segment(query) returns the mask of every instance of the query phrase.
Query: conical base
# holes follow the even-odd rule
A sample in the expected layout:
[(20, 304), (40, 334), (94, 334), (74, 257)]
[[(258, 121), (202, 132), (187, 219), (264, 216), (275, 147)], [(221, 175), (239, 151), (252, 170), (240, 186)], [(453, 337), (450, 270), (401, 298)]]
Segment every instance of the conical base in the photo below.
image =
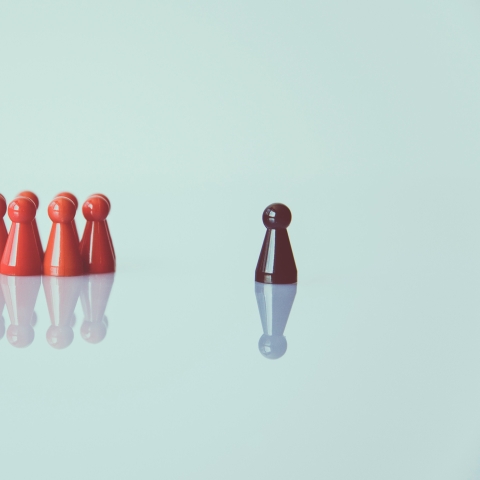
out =
[(267, 229), (267, 230), (255, 272), (255, 281), (268, 284), (292, 284), (297, 282), (297, 271), (292, 249), (290, 244), (287, 229)]

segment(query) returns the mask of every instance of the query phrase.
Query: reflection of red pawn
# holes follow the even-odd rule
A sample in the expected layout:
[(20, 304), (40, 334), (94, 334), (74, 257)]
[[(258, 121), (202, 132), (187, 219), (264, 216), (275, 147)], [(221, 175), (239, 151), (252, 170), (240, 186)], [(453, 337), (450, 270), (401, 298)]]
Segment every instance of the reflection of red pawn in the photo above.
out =
[(48, 214), (53, 223), (45, 253), (44, 264), (44, 274), (51, 276), (74, 276), (83, 274), (82, 261), (80, 255), (78, 245), (73, 228), (72, 224), (75, 214), (75, 205), (71, 200), (65, 197), (56, 197), (50, 204), (48, 208)]
[(4, 220), (3, 219), (7, 210), (7, 206), (6, 201), (4, 196), (0, 194), (0, 259), (2, 255), (7, 241), (8, 235)]
[[(57, 195), (57, 197), (58, 197), (62, 196), (68, 198), (74, 203), (75, 207), (75, 212), (77, 211), (78, 207), (78, 200), (75, 195), (69, 192), (62, 192)], [(79, 243), (79, 238), (78, 231), (76, 225), (75, 219), (73, 219), (72, 222), (73, 229), (77, 240), (77, 243)]]
[(8, 215), (12, 222), (6, 245), (3, 254), (0, 264), (0, 273), (7, 275), (26, 276), (37, 275), (41, 275), (42, 271), (42, 262), (38, 248), (32, 223), (35, 217), (36, 209), (33, 201), (25, 197), (18, 197), (10, 203), (8, 210)]
[[(37, 244), (37, 247), (39, 251), (40, 257), (43, 262), (44, 254), (43, 249), (38, 228), (37, 223), (35, 217), (32, 224)], [(30, 191), (21, 191), (16, 197), (24, 197), (28, 198), (34, 202), (36, 210), (38, 211), (39, 205), (39, 201), (38, 196), (34, 193)]]
[(80, 243), (80, 251), (84, 264), (85, 272), (93, 274), (100, 273), (110, 273), (115, 271), (115, 259), (111, 242), (109, 237), (106, 219), (109, 212), (109, 206), (107, 201), (101, 196), (95, 195), (88, 198), (84, 204), (82, 210), (87, 221), (82, 239)]

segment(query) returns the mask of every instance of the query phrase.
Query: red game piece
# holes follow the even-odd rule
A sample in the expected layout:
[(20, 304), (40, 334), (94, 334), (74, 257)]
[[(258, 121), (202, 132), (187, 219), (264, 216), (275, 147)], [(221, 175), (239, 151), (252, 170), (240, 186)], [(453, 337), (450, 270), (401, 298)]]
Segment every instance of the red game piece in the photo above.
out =
[[(75, 195), (69, 192), (60, 192), (56, 197), (64, 196), (64, 197), (68, 198), (74, 203), (75, 207), (75, 212), (77, 211), (78, 207), (78, 200)], [(79, 244), (79, 238), (78, 231), (76, 225), (75, 219), (72, 219), (72, 224), (77, 241)]]
[(8, 209), (8, 215), (12, 222), (6, 245), (3, 254), (0, 264), (0, 273), (7, 275), (21, 276), (42, 275), (42, 262), (32, 222), (35, 217), (36, 210), (34, 202), (30, 199), (26, 197), (18, 197), (10, 203)]
[[(112, 239), (109, 228), (108, 223), (107, 221), (106, 223), (106, 227), (108, 235), (111, 245), (114, 257), (115, 259), (116, 257), (116, 255)], [(109, 199), (106, 195), (99, 193), (97, 193), (90, 196), (99, 196), (103, 198), (107, 201), (109, 210), (109, 213), (111, 208), (111, 203)]]
[(82, 239), (80, 243), (80, 252), (83, 259), (86, 273), (111, 273), (115, 271), (115, 259), (110, 239), (108, 233), (106, 218), (109, 212), (109, 206), (107, 201), (101, 196), (96, 195), (88, 198), (84, 204), (82, 210), (87, 221)]
[[(43, 261), (44, 253), (40, 236), (37, 224), (35, 217), (32, 224), (34, 231), (37, 244), (42, 261)], [(21, 191), (16, 197), (20, 197), (20, 196), (29, 198), (34, 202), (37, 212), (39, 207), (39, 201), (38, 196), (34, 193), (30, 191)]]
[(55, 276), (74, 276), (83, 274), (83, 267), (78, 244), (73, 230), (72, 221), (75, 215), (75, 205), (71, 200), (65, 197), (56, 197), (50, 204), (48, 208), (48, 214), (53, 223), (45, 253), (44, 264), (44, 275)]
[(9, 342), (14, 346), (19, 348), (28, 346), (33, 342), (35, 334), (32, 325), (32, 321), (35, 315), (34, 310), (41, 282), (41, 276), (26, 276), (22, 277), (4, 276), (0, 276), (1, 288), (5, 298), (10, 319), (10, 325), (7, 330), (7, 337)]
[(2, 255), (7, 241), (8, 235), (8, 234), (3, 217), (4, 217), (7, 210), (7, 206), (6, 201), (4, 196), (0, 194), (0, 259)]
[(51, 323), (46, 335), (48, 343), (54, 348), (61, 349), (69, 346), (72, 342), (74, 337), (73, 328), (74, 310), (79, 297), (82, 285), (87, 278), (82, 276), (63, 277), (43, 276), (43, 285), (47, 302)]

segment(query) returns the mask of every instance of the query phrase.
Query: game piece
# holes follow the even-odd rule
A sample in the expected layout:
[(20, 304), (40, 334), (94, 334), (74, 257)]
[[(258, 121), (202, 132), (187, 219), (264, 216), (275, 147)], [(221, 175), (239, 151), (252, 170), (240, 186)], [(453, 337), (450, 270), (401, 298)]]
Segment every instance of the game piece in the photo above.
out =
[(53, 276), (75, 276), (83, 274), (83, 263), (80, 255), (79, 246), (73, 228), (72, 223), (75, 213), (75, 205), (68, 197), (56, 197), (50, 204), (48, 208), (48, 214), (53, 223), (44, 257), (44, 275)]
[[(114, 257), (115, 259), (116, 257), (115, 250), (112, 238), (110, 232), (108, 222), (106, 222), (106, 228), (111, 245)], [(111, 203), (109, 199), (106, 195), (99, 193), (97, 193), (90, 196), (99, 196), (105, 199), (108, 204), (108, 209), (110, 213), (111, 206)]]
[(4, 220), (5, 215), (7, 210), (7, 204), (4, 196), (0, 194), (0, 259), (2, 255), (7, 241), (8, 234)]
[(56, 349), (60, 349), (68, 347), (72, 342), (74, 338), (73, 326), (74, 312), (83, 284), (86, 280), (86, 276), (65, 276), (61, 277), (53, 276), (43, 276), (43, 285), (48, 307), (51, 324), (47, 332), (46, 337), (49, 344)]
[[(33, 230), (34, 228), (35, 237), (41, 260), (43, 261), (44, 253), (37, 223), (35, 217), (32, 222)], [(16, 197), (25, 197), (31, 199), (35, 205), (36, 211), (38, 211), (39, 205), (39, 201), (38, 196), (34, 193), (30, 191), (21, 191)]]
[(292, 284), (297, 282), (297, 271), (293, 254), (287, 230), (292, 218), (290, 210), (283, 204), (279, 203), (275, 203), (270, 205), (264, 210), (262, 219), (264, 224), (267, 229), (257, 265), (255, 273), (255, 281), (268, 284)]
[(32, 222), (35, 217), (36, 209), (34, 202), (30, 199), (26, 197), (18, 197), (9, 204), (8, 211), (9, 218), (12, 222), (10, 230), (0, 264), (0, 273), (7, 275), (21, 276), (42, 275), (42, 262), (39, 249)]
[[(64, 196), (64, 197), (68, 198), (74, 203), (75, 207), (75, 212), (77, 212), (78, 206), (78, 200), (76, 196), (69, 192), (60, 192), (56, 197)], [(80, 241), (76, 224), (75, 219), (73, 219), (72, 223), (73, 228), (78, 244)]]
[(262, 324), (263, 332), (258, 344), (259, 351), (265, 357), (269, 359), (277, 359), (285, 354), (287, 347), (287, 343), (286, 339), (283, 335), (296, 294), (297, 284), (270, 284), (255, 282), (255, 293)]
[(88, 343), (100, 343), (105, 337), (107, 332), (108, 322), (105, 312), (114, 280), (114, 273), (106, 274), (89, 275), (83, 284), (80, 296), (82, 308), (84, 315), (84, 320), (81, 327), (81, 335)]
[(7, 340), (14, 346), (19, 348), (28, 346), (33, 342), (35, 334), (32, 325), (32, 319), (34, 316), (34, 310), (41, 282), (41, 276), (10, 276), (0, 275), (0, 284), (6, 303), (10, 319), (10, 325), (7, 330)]
[(109, 211), (108, 202), (101, 196), (96, 195), (88, 198), (83, 205), (82, 209), (84, 216), (87, 221), (80, 245), (80, 251), (84, 264), (85, 271), (90, 274), (105, 273), (111, 273), (115, 271), (115, 258), (113, 252), (112, 245), (108, 234), (106, 217), (107, 218)]

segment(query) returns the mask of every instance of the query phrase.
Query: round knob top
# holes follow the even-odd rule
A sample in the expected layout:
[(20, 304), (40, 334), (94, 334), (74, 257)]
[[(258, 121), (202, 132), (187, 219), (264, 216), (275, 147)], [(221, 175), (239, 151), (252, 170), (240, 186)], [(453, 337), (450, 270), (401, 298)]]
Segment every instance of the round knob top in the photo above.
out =
[(6, 200), (4, 196), (0, 194), (0, 218), (3, 218), (7, 210), (7, 207)]
[(76, 197), (76, 196), (69, 192), (61, 192), (55, 197), (59, 197), (61, 196), (65, 197), (69, 199), (73, 202), (75, 206), (75, 210), (79, 209), (78, 208), (78, 200)]
[(39, 201), (38, 196), (34, 193), (30, 191), (22, 191), (17, 195), (18, 197), (23, 196), (21, 197), (26, 197), (32, 200), (35, 205), (36, 209), (38, 209), (39, 205)]
[(111, 206), (111, 203), (109, 199), (106, 195), (100, 193), (96, 193), (91, 195), (92, 196), (99, 196), (103, 198), (107, 201), (109, 208), (110, 210)]
[(289, 209), (286, 205), (279, 203), (273, 203), (266, 208), (263, 213), (262, 219), (264, 224), (267, 228), (273, 229), (280, 228), (287, 228), (291, 221), (292, 217), (291, 213)]
[(88, 221), (103, 221), (107, 218), (109, 211), (109, 205), (107, 201), (103, 196), (97, 195), (93, 195), (87, 199), (83, 205), (82, 209), (84, 217)]
[(8, 211), (8, 215), (11, 221), (17, 223), (29, 223), (33, 221), (35, 217), (36, 212), (36, 208), (34, 202), (30, 198), (24, 197), (18, 197), (9, 204)]
[(54, 199), (49, 205), (48, 210), (48, 214), (53, 223), (71, 223), (75, 216), (76, 209), (74, 203), (68, 197), (59, 196)]

